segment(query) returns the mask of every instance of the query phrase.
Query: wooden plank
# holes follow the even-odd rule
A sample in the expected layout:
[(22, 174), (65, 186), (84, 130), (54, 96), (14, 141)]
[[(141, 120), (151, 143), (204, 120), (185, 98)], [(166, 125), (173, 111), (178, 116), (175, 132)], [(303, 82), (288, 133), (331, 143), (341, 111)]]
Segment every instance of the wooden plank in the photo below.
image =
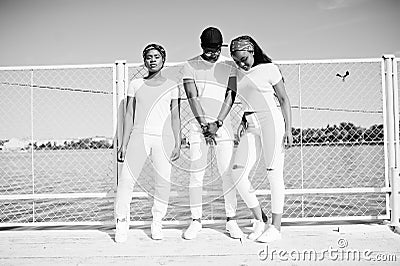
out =
[[(364, 251), (371, 250), (371, 255), (383, 254), (396, 256), (397, 262), (400, 262), (400, 235), (393, 233), (387, 225), (377, 224), (283, 226), (283, 239), (272, 244), (258, 243), (246, 239), (242, 241), (231, 239), (224, 231), (224, 224), (220, 225), (210, 225), (203, 229), (198, 238), (189, 241), (182, 238), (184, 227), (172, 227), (164, 230), (165, 239), (156, 242), (150, 238), (150, 229), (146, 227), (142, 229), (131, 227), (129, 234), (129, 240), (125, 243), (117, 243), (113, 242), (114, 230), (110, 228), (96, 230), (92, 229), (82, 230), (42, 230), (0, 231), (0, 265), (77, 265), (81, 264), (98, 265), (225, 265), (265, 265), (282, 264), (283, 258), (277, 256), (278, 252), (284, 252), (288, 253), (292, 251), (302, 254), (307, 250), (314, 250), (320, 259), (325, 249)], [(317, 261), (323, 264), (347, 260), (338, 258), (334, 260), (324, 256), (323, 261)], [(268, 250), (268, 258), (262, 261), (259, 252)], [(345, 248), (338, 247), (338, 239), (348, 242)], [(306, 265), (310, 263), (309, 259), (294, 262), (298, 265)], [(361, 265), (374, 265), (373, 261), (368, 261), (364, 259)], [(250, 227), (244, 227), (245, 233), (249, 233)], [(274, 252), (274, 258), (270, 259)]]

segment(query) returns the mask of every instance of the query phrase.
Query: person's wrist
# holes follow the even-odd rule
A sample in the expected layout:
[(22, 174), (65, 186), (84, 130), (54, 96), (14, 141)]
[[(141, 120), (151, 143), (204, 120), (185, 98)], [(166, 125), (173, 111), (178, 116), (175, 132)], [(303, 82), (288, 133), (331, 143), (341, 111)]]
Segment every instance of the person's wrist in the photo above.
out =
[(201, 124), (200, 122), (200, 126), (201, 128), (203, 133), (207, 131), (208, 131), (209, 127), (208, 123), (206, 123), (202, 122)]
[(223, 120), (219, 119), (218, 119), (214, 122), (218, 128), (222, 127), (223, 125)]

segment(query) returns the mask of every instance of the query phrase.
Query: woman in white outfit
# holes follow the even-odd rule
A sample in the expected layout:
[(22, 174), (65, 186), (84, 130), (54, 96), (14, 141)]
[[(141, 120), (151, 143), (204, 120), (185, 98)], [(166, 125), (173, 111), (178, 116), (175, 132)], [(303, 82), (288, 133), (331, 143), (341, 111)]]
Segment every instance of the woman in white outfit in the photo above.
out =
[[(241, 36), (231, 41), (230, 52), (232, 57), (239, 68), (237, 74), (237, 96), (242, 100), (244, 107), (244, 113), (242, 121), (238, 129), (238, 134), (241, 138), (233, 165), (233, 176), (239, 193), (256, 218), (253, 228), (253, 232), (249, 235), (250, 239), (262, 242), (270, 242), (281, 238), (281, 218), (283, 213), (285, 189), (283, 176), (284, 156), (284, 150), (292, 145), (293, 139), (291, 131), (291, 113), (290, 104), (279, 68), (263, 52), (256, 42), (250, 36)], [(262, 154), (264, 158), (271, 191), (272, 221), (270, 226), (266, 227), (266, 217), (262, 210), (249, 180), (249, 173)], [(276, 103), (275, 98), (277, 97), (280, 107)]]
[(146, 77), (132, 80), (129, 85), (127, 101), (127, 109), (124, 124), (122, 144), (118, 152), (118, 160), (123, 163), (122, 169), (118, 182), (115, 208), (116, 228), (115, 242), (126, 242), (129, 226), (130, 206), (133, 188), (147, 158), (151, 153), (151, 158), (155, 171), (154, 203), (152, 209), (153, 221), (151, 227), (151, 234), (153, 239), (163, 239), (161, 219), (166, 215), (170, 192), (171, 161), (177, 160), (180, 155), (180, 147), (181, 139), (180, 135), (179, 96), (179, 89), (176, 82), (164, 77), (161, 73), (166, 57), (165, 50), (159, 44), (149, 44), (143, 51), (144, 66), (149, 70)]

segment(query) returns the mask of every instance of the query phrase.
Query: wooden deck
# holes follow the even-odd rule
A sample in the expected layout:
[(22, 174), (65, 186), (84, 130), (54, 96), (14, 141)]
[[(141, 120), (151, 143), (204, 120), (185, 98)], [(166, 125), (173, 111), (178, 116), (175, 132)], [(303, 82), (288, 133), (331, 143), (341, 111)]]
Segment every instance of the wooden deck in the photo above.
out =
[[(317, 264), (328, 265), (342, 263), (353, 265), (400, 265), (400, 234), (394, 232), (388, 225), (381, 223), (361, 224), (323, 224), (283, 225), (283, 239), (271, 244), (257, 243), (246, 239), (242, 241), (232, 239), (224, 233), (224, 224), (209, 225), (205, 226), (197, 238), (191, 241), (182, 239), (182, 233), (186, 226), (168, 226), (165, 230), (165, 238), (160, 241), (155, 241), (150, 238), (150, 231), (148, 227), (139, 228), (131, 226), (128, 242), (120, 244), (114, 243), (114, 228), (77, 227), (61, 228), (40, 228), (35, 230), (28, 228), (0, 229), (0, 265), (156, 265), (280, 265), (284, 264), (297, 265), (307, 265), (314, 263), (316, 256)], [(245, 233), (249, 232), (250, 224), (241, 224), (245, 229)], [(351, 252), (358, 252), (362, 253), (360, 260)], [(310, 258), (312, 251), (317, 255)], [(383, 262), (377, 259), (388, 261)]]

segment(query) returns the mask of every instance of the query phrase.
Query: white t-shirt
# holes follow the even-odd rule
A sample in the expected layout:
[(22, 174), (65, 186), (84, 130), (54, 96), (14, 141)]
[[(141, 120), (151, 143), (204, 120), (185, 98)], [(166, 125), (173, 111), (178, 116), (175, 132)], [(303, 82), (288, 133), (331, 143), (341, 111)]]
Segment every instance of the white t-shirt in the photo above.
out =
[[(200, 56), (196, 56), (186, 62), (183, 68), (183, 79), (192, 79), (195, 81), (198, 92), (200, 103), (205, 113), (205, 117), (208, 122), (213, 122), (216, 120), (225, 99), (229, 77), (236, 75), (236, 67), (233, 61), (226, 57), (222, 56), (214, 63), (209, 62), (205, 60)], [(231, 131), (231, 120), (228, 114), (224, 122), (224, 128)], [(198, 128), (198, 124), (196, 120), (192, 120), (192, 125)], [(219, 130), (223, 132), (223, 129)]]
[(139, 79), (135, 79), (130, 82), (127, 95), (136, 99), (134, 122), (133, 130), (137, 132), (156, 135), (171, 134), (171, 120), (170, 116), (171, 114), (170, 107), (172, 99), (177, 99), (180, 97), (179, 88), (176, 82), (166, 79), (160, 84), (154, 85), (154, 81), (141, 78)]
[(273, 86), (277, 84), (282, 78), (281, 73), (276, 65), (272, 63), (268, 63), (266, 64), (260, 64), (252, 68), (248, 71), (244, 71), (240, 69), (237, 69), (237, 77), (238, 81), (237, 88), (237, 95), (242, 101), (245, 111), (270, 111), (278, 108), (275, 98), (275, 92)]

